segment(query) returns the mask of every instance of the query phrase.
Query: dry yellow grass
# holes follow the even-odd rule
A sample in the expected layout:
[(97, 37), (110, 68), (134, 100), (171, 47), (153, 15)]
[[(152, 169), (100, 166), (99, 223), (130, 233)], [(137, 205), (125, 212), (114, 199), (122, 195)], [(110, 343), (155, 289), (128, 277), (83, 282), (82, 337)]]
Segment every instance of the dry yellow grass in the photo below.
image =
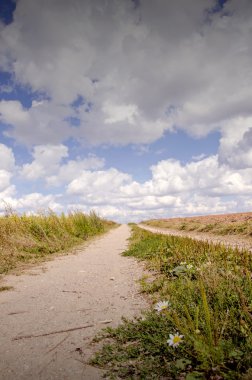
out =
[(0, 217), (0, 274), (6, 273), (24, 263), (32, 263), (43, 260), (44, 258), (53, 253), (65, 250), (83, 241), (92, 236), (100, 233), (113, 226), (113, 222), (106, 221), (100, 218), (94, 213), (87, 215), (80, 212), (74, 212), (67, 215), (63, 214), (59, 216), (50, 211), (39, 215), (26, 216), (28, 215), (19, 216), (13, 212), (9, 213), (4, 217)]

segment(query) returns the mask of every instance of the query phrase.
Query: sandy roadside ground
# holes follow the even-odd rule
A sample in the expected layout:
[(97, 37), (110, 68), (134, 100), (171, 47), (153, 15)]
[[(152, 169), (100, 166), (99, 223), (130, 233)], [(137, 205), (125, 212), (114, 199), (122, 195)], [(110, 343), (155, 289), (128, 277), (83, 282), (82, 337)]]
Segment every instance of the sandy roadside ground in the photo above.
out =
[(115, 326), (119, 324), (122, 316), (132, 317), (138, 313), (147, 306), (147, 302), (139, 293), (139, 288), (135, 281), (143, 275), (143, 267), (133, 259), (123, 257), (119, 254), (127, 248), (127, 240), (130, 235), (130, 227), (123, 225), (89, 243), (85, 248), (78, 248), (76, 255), (60, 256), (54, 260), (32, 268), (20, 276), (5, 276), (3, 285), (14, 286), (13, 290), (0, 293), (0, 314), (1, 318), (0, 333), (0, 380), (24, 380), (28, 379), (45, 380), (68, 379), (75, 380), (84, 379), (93, 380), (102, 378), (103, 371), (85, 364), (94, 350), (91, 340), (98, 331), (107, 326)]
[(193, 239), (211, 242), (215, 244), (223, 244), (230, 247), (234, 248), (238, 248), (239, 250), (246, 249), (252, 251), (252, 239), (248, 239), (240, 237), (241, 236), (231, 235), (219, 236), (211, 234), (204, 233), (200, 233), (196, 231), (181, 231), (164, 228), (153, 227), (143, 224), (138, 224), (138, 227), (154, 233), (170, 235), (193, 238)]

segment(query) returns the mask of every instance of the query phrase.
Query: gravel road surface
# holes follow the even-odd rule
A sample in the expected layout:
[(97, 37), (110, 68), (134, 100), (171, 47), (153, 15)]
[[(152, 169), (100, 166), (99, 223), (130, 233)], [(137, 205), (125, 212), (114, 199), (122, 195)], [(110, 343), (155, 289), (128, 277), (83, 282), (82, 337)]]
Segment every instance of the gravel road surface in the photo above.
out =
[(143, 275), (143, 267), (133, 259), (123, 257), (119, 254), (126, 249), (130, 230), (129, 226), (123, 225), (94, 240), (83, 247), (78, 247), (74, 255), (62, 256), (58, 257), (54, 260), (32, 268), (19, 276), (11, 275), (5, 277), (1, 284), (13, 286), (13, 290), (0, 292), (0, 380), (25, 380), (29, 379), (38, 380), (60, 380), (69, 379), (73, 380), (86, 379), (90, 380), (101, 379), (103, 372), (96, 368), (90, 366), (86, 363), (95, 348), (91, 342), (94, 336), (98, 331), (107, 326), (115, 326), (119, 324), (122, 316), (129, 317), (138, 314), (147, 306), (147, 301), (140, 295), (136, 280)]

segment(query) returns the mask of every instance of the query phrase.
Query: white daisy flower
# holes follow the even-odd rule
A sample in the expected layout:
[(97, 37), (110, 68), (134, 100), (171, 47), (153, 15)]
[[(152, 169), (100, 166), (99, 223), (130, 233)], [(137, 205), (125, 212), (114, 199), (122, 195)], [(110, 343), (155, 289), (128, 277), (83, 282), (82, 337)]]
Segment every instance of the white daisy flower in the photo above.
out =
[(187, 267), (188, 271), (189, 270), (193, 268), (193, 265), (192, 264), (188, 264)]
[(168, 346), (177, 347), (182, 341), (184, 336), (183, 335), (179, 335), (179, 333), (175, 333), (174, 335), (172, 334), (169, 335), (169, 340), (168, 338), (167, 343), (170, 345)]
[(155, 308), (156, 311), (161, 312), (167, 309), (168, 309), (168, 308), (170, 305), (169, 301), (161, 301), (157, 303), (154, 308)]

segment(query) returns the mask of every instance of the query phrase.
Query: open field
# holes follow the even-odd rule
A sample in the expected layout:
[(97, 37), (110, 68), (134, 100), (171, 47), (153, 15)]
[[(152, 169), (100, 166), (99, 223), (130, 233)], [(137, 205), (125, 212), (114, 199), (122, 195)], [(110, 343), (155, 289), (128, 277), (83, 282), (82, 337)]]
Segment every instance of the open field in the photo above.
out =
[(214, 234), (219, 235), (235, 235), (250, 238), (252, 238), (252, 212), (245, 213), (228, 214), (218, 215), (213, 215), (192, 217), (180, 218), (161, 219), (157, 219), (149, 220), (142, 222), (143, 223), (150, 226), (162, 228), (174, 229), (182, 231), (194, 231)]
[(67, 215), (63, 214), (59, 216), (52, 212), (43, 214), (30, 216), (24, 215), (20, 216), (12, 212), (8, 215), (4, 217), (0, 217), (0, 274), (5, 274), (11, 270), (27, 263), (35, 263), (40, 261), (57, 252), (61, 252), (77, 244), (79, 244), (90, 237), (102, 233), (116, 224), (99, 218), (94, 212), (87, 215), (80, 212), (74, 212)]
[(103, 347), (92, 360), (92, 364), (106, 368), (111, 379), (121, 378), (130, 379), (184, 379), (188, 380), (205, 379), (219, 380), (226, 379), (239, 379), (248, 380), (252, 378), (252, 256), (250, 252), (182, 237), (155, 234), (133, 227), (134, 231), (129, 249), (125, 252), (125, 256), (133, 256), (146, 262), (148, 269), (152, 271), (150, 276), (145, 276), (141, 282), (143, 292), (151, 295), (154, 304), (143, 316), (132, 321), (126, 320), (116, 329), (108, 328), (96, 337), (96, 341), (104, 342)]

